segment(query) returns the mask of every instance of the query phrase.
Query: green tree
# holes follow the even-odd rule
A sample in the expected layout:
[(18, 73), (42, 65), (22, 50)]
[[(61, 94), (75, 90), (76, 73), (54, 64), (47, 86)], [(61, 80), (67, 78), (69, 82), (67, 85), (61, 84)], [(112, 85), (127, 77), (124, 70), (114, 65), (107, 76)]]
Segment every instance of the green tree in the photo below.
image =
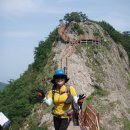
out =
[(86, 14), (84, 14), (81, 12), (79, 12), (80, 18), (80, 20), (84, 22), (88, 20), (88, 16), (87, 18)]
[(88, 18), (85, 13), (84, 15), (82, 12), (73, 12), (65, 14), (64, 19), (67, 23), (69, 23), (73, 21), (78, 22), (76, 23), (83, 21), (83, 22), (89, 19)]
[(130, 36), (130, 31), (125, 31), (124, 30), (123, 35), (127, 37), (128, 36)]
[(108, 23), (104, 21), (100, 21), (102, 22), (98, 22), (102, 27), (113, 39), (116, 43), (118, 43), (122, 44), (122, 45), (126, 51), (128, 55), (130, 61), (130, 38), (129, 31), (124, 31), (126, 32), (121, 33), (117, 31)]
[(58, 35), (58, 32), (56, 28), (54, 31), (50, 33), (46, 41), (41, 41), (39, 42), (39, 46), (35, 48), (34, 55), (34, 61), (33, 66), (36, 71), (40, 71), (40, 67), (41, 69), (43, 65), (44, 66), (47, 62), (49, 55), (52, 49), (52, 45), (53, 43), (56, 39)]

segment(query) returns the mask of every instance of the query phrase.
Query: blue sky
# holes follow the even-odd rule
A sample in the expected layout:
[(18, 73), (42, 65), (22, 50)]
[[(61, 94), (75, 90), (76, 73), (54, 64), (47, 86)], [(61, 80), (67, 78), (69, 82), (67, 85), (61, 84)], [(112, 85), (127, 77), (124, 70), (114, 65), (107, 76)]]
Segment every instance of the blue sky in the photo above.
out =
[(110, 23), (115, 28), (120, 32), (130, 30), (130, 0), (108, 0), (110, 1), (102, 0), (0, 0), (0, 82), (7, 82), (11, 79), (16, 79), (28, 68), (28, 64), (31, 64), (33, 61), (33, 52), (35, 47), (38, 46), (38, 42), (45, 39), (48, 36), (49, 32), (53, 30), (59, 23), (59, 19), (63, 18), (64, 14), (69, 12), (76, 11), (85, 13), (90, 19), (99, 21), (104, 20)]

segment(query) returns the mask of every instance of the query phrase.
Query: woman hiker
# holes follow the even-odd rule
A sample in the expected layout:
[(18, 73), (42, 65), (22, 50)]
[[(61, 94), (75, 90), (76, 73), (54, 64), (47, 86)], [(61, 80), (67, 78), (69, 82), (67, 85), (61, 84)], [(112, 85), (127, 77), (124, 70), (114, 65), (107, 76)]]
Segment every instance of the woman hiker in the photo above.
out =
[(52, 109), (53, 119), (55, 130), (67, 130), (68, 127), (71, 119), (74, 113), (74, 110), (72, 108), (72, 101), (76, 103), (76, 104), (82, 99), (86, 97), (83, 95), (78, 97), (76, 93), (76, 91), (74, 87), (72, 86), (67, 86), (66, 83), (67, 83), (69, 79), (63, 70), (56, 70), (54, 74), (53, 79), (50, 81), (54, 84), (53, 87), (48, 93), (46, 97), (44, 97), (43, 102), (50, 106), (52, 103), (53, 101), (54, 105), (54, 108)]

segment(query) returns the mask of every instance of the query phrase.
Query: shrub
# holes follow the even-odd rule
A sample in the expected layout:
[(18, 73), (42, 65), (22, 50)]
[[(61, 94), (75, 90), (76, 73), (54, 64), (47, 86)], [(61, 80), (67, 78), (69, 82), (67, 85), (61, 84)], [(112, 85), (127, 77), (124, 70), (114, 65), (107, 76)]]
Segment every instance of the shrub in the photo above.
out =
[(85, 13), (84, 15), (82, 12), (73, 12), (65, 14), (64, 19), (65, 21), (69, 23), (73, 21), (78, 22), (84, 21), (83, 22), (89, 19), (88, 18)]
[(123, 121), (124, 129), (125, 130), (130, 130), (130, 122), (126, 117)]
[(84, 34), (83, 28), (82, 30), (79, 25), (80, 24), (74, 23), (72, 29), (75, 33), (76, 31), (78, 35), (80, 35)]
[[(128, 55), (130, 61), (130, 43), (129, 45), (130, 41), (130, 37), (129, 33), (125, 34), (127, 33), (121, 33), (115, 30), (111, 25), (104, 21), (100, 22), (98, 22), (105, 31), (109, 33), (108, 34), (112, 37), (115, 42), (119, 43), (123, 46), (126, 51)], [(128, 30), (127, 32), (129, 32)]]

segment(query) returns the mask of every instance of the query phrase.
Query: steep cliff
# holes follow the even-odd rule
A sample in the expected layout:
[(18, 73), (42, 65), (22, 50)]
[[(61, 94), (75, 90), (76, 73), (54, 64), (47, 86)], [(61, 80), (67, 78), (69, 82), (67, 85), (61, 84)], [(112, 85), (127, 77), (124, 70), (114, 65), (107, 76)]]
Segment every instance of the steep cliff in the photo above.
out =
[[(100, 33), (99, 34), (103, 40), (98, 44), (91, 43), (81, 44), (77, 45), (75, 51), (69, 56), (68, 61), (68, 75), (70, 78), (70, 82), (68, 83), (74, 85), (78, 93), (78, 94), (83, 93), (85, 93), (88, 99), (87, 98), (87, 103), (92, 104), (94, 105), (99, 112), (101, 117), (101, 125), (103, 129), (108, 130), (113, 130), (115, 129), (120, 130), (125, 129), (124, 123), (128, 121), (129, 120), (130, 122), (130, 97), (129, 84), (130, 78), (129, 71), (130, 73), (129, 65), (129, 61), (128, 56), (126, 52), (123, 48), (122, 45), (115, 43), (113, 39), (108, 35), (110, 34), (105, 34), (105, 32), (101, 26), (93, 22), (87, 22), (83, 23), (80, 23), (80, 27), (83, 28), (84, 32), (90, 33), (89, 34), (89, 35), (93, 34), (95, 31)], [(66, 45), (62, 43), (58, 43), (56, 47), (56, 55), (54, 59), (55, 60), (59, 63), (66, 46)], [(72, 25), (68, 28), (68, 33), (70, 32)], [(66, 32), (67, 34), (67, 29)]]
[[(122, 130), (129, 129), (130, 113), (130, 92), (129, 88), (130, 76), (129, 61), (128, 56), (121, 44), (117, 44), (103, 28), (98, 24), (94, 22), (90, 22), (79, 23), (80, 27), (92, 37), (93, 33), (97, 31), (102, 39), (99, 44), (93, 43), (85, 43), (74, 45), (66, 44), (61, 40), (55, 43), (55, 47), (52, 48), (55, 53), (53, 60), (57, 63), (59, 69), (65, 67), (66, 72), (70, 79), (68, 84), (73, 85), (76, 89), (78, 94), (83, 93), (87, 96), (86, 101), (84, 104), (84, 109), (88, 103), (94, 106), (100, 114), (101, 129), (106, 130), (115, 130), (113, 129)], [(52, 125), (52, 116), (49, 114), (44, 114), (42, 118), (40, 125), (41, 126), (48, 122), (48, 123)], [(72, 23), (66, 28), (65, 33), (71, 37), (77, 37), (75, 32), (71, 31), (74, 23)], [(53, 127), (49, 127), (49, 129), (53, 129)], [(85, 40), (85, 33), (84, 38)]]

